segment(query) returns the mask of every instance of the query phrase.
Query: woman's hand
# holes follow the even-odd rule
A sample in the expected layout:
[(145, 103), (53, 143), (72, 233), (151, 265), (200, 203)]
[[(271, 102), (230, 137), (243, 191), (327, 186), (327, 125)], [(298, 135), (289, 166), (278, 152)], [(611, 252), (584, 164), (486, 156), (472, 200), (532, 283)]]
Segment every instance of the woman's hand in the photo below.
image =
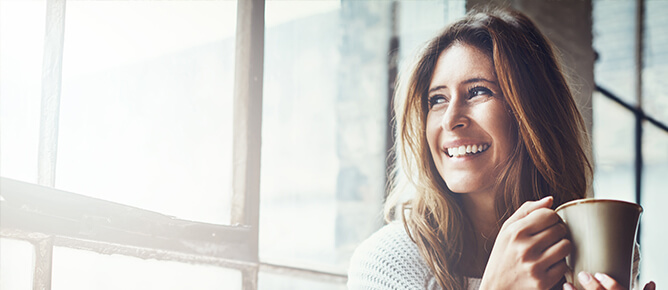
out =
[[(587, 290), (627, 290), (608, 275), (599, 273), (592, 275), (589, 273), (583, 272), (578, 273), (578, 279), (581, 285)], [(643, 290), (655, 290), (656, 286), (654, 282), (649, 282), (644, 286)], [(562, 286), (564, 290), (576, 290), (570, 283), (566, 283)]]
[(550, 208), (553, 202), (553, 197), (547, 197), (537, 201), (526, 202), (504, 223), (500, 230), (490, 255), (489, 260), (483, 275), (480, 289), (548, 289), (557, 284), (567, 271), (565, 258), (571, 251), (571, 243), (566, 237), (568, 231), (557, 214)]

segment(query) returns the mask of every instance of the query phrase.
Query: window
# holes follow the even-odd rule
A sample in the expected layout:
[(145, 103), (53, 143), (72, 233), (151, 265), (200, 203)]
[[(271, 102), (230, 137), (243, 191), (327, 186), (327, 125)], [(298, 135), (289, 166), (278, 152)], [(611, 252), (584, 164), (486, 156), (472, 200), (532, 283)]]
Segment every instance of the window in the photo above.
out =
[[(2, 289), (142, 289), (154, 286), (163, 289), (344, 289), (349, 258), (356, 245), (382, 225), (381, 209), (385, 191), (389, 122), (389, 100), (397, 66), (448, 21), (464, 14), (464, 1), (437, 2), (387, 1), (243, 1), (133, 1), (1, 0), (0, 5), (0, 76), (0, 111), (1, 239), (0, 272)], [(414, 17), (426, 10), (432, 17)]]
[(230, 224), (230, 210), (232, 143), (232, 104), (234, 61), (234, 36), (236, 3), (232, 1), (73, 1), (67, 3), (63, 54), (62, 87), (58, 128), (58, 140), (55, 184), (56, 188), (159, 212), (185, 219), (222, 224)]
[[(437, 1), (418, 2), (362, 1), (318, 1), (308, 4), (303, 1), (268, 1), (266, 7), (266, 22), (262, 133), (262, 162), (259, 253), (261, 261), (269, 265), (277, 264), (310, 269), (345, 277), (349, 259), (356, 246), (383, 224), (381, 213), (386, 181), (386, 164), (388, 144), (388, 109), (393, 75), (392, 68), (445, 25), (451, 19), (464, 15), (464, 1), (445, 3)], [(425, 17), (419, 22), (413, 21), (418, 11), (429, 11), (431, 17)], [(283, 279), (274, 283), (300, 288), (300, 282), (289, 284)], [(263, 289), (263, 279), (274, 279), (269, 275), (260, 275), (259, 287)], [(393, 47), (393, 40), (402, 39), (398, 46)]]
[(668, 241), (668, 235), (661, 221), (666, 219), (665, 211), (660, 207), (667, 202), (665, 189), (668, 185), (668, 131), (668, 97), (661, 81), (667, 76), (668, 64), (666, 20), (664, 16), (668, 11), (668, 3), (663, 1), (640, 0), (636, 1), (594, 1), (594, 45), (599, 57), (595, 67), (595, 75), (598, 91), (593, 98), (594, 123), (593, 140), (596, 165), (595, 182), (595, 196), (622, 199), (640, 203), (644, 209), (640, 224), (639, 237), (642, 255), (640, 277), (641, 284), (653, 279), (659, 285), (668, 283), (662, 275), (668, 271), (668, 264), (665, 258), (668, 254), (664, 246)]
[(0, 238), (0, 266), (0, 277), (3, 277), (0, 281), (0, 288), (5, 289), (27, 290), (32, 288), (32, 276), (34, 266), (32, 262), (34, 258), (33, 247), (30, 243), (19, 240)]
[[(37, 158), (39, 134), (42, 59), (44, 47), (46, 1), (8, 1), (3, 0), (0, 4), (0, 60), (2, 64), (0, 68), (0, 74), (2, 81), (0, 88), (0, 113), (2, 114), (0, 146), (2, 157), (0, 161), (0, 171), (2, 176), (32, 182), (37, 182)], [(22, 29), (9, 29), (13, 27), (22, 27)]]
[(232, 127), (237, 3), (233, 1), (78, 1), (50, 0), (40, 1), (4, 0), (0, 3), (1, 87), (0, 104), (2, 135), (0, 147), (2, 256), (2, 288), (77, 289), (145, 289), (149, 285), (165, 289), (183, 289), (187, 285), (200, 289), (241, 289), (242, 281), (255, 272), (250, 266), (258, 252), (245, 244), (254, 236), (247, 225), (232, 225)]
[[(49, 23), (48, 42), (44, 43), (46, 1), (9, 1), (3, 1), (3, 81), (3, 136), (2, 175), (31, 183), (51, 176), (55, 188), (156, 211), (182, 218), (218, 223), (229, 223), (229, 199), (231, 176), (231, 101), (234, 66), (234, 37), (236, 3), (228, 1), (68, 1), (62, 31), (56, 32), (54, 23)], [(54, 56), (59, 49), (54, 39), (59, 33), (63, 36), (62, 58)], [(61, 68), (45, 73), (41, 71), (60, 64)], [(44, 158), (38, 162), (38, 148), (42, 148)], [(50, 133), (58, 138), (46, 145)], [(43, 130), (40, 147), (40, 114)], [(50, 107), (46, 99), (57, 99)], [(41, 53), (45, 47), (55, 52)], [(22, 10), (33, 18), (24, 18)], [(40, 97), (40, 86), (45, 99)], [(45, 153), (55, 151), (52, 156)]]
[(194, 265), (186, 263), (167, 261), (160, 261), (120, 255), (109, 255), (88, 251), (78, 250), (66, 247), (55, 247), (53, 255), (53, 276), (52, 289), (189, 289), (241, 289), (242, 276), (240, 271), (207, 265)]

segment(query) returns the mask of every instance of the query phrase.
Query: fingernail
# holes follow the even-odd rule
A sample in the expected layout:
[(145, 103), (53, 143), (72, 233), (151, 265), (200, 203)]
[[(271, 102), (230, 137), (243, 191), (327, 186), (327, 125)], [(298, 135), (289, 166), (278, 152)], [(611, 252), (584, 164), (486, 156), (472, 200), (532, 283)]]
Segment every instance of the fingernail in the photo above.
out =
[(571, 284), (569, 283), (564, 283), (563, 286), (563, 290), (575, 290)]
[(600, 282), (603, 282), (607, 277), (607, 276), (601, 273), (595, 273), (594, 275), (596, 279)]
[(590, 274), (583, 271), (578, 274), (578, 278), (581, 284), (588, 284), (591, 279), (591, 275)]

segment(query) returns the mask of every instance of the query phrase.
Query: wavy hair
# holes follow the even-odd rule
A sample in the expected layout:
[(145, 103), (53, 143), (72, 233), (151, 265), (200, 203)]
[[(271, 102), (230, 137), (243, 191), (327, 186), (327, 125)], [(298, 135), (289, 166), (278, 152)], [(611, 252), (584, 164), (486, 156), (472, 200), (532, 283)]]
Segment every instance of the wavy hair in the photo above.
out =
[[(385, 206), (386, 219), (392, 219), (397, 208), (409, 233), (443, 289), (465, 289), (468, 283), (457, 267), (462, 260), (463, 245), (477, 239), (463, 230), (472, 224), (462, 210), (459, 197), (449, 189), (437, 171), (428, 146), (425, 130), (428, 109), (427, 92), (438, 58), (443, 51), (456, 43), (471, 45), (480, 49), (490, 57), (508, 109), (512, 112), (512, 121), (517, 137), (509, 161), (501, 167), (496, 180), (496, 197), (495, 204), (499, 227), (525, 201), (536, 200), (549, 195), (554, 197), (554, 207), (571, 200), (584, 197), (590, 186), (593, 171), (588, 156), (590, 150), (585, 126), (551, 44), (530, 19), (520, 12), (503, 10), (488, 10), (483, 12), (472, 12), (463, 19), (448, 26), (423, 49), (406, 75), (401, 76), (395, 95), (396, 137), (395, 150), (397, 160), (391, 182), (391, 191)], [(414, 196), (405, 203), (399, 202), (408, 189)]]

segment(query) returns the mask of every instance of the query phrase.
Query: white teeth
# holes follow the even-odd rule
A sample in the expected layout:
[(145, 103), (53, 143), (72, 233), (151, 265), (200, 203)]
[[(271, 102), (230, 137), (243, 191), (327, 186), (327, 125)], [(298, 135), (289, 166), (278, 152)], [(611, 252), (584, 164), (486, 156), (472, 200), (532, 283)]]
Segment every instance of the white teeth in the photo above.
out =
[(466, 153), (466, 146), (463, 145), (459, 147), (458, 149), (459, 153), (458, 151), (459, 155), (467, 154)]
[(467, 154), (474, 154), (482, 152), (488, 149), (489, 145), (487, 144), (476, 144), (472, 145), (462, 145), (458, 147), (447, 148), (447, 154), (452, 157), (456, 157), (463, 156)]

